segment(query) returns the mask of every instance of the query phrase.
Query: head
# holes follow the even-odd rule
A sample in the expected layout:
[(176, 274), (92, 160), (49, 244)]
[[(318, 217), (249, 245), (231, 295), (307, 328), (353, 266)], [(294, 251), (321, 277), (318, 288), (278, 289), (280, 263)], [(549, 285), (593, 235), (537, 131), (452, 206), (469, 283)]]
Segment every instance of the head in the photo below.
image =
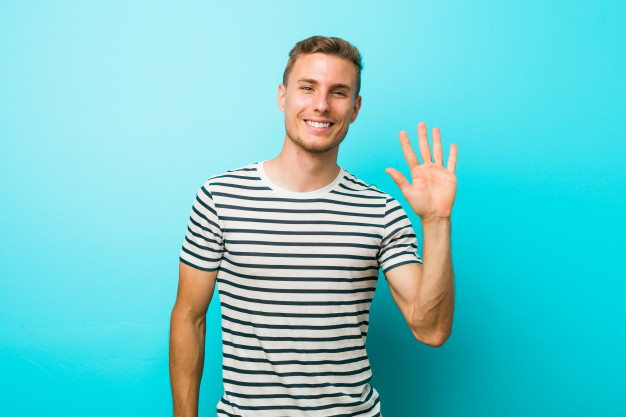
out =
[(356, 48), (342, 39), (316, 36), (297, 43), (290, 53), (288, 62), (283, 77), (283, 84), (279, 85), (278, 100), (279, 107), (285, 114), (286, 139), (305, 152), (321, 154), (336, 149), (347, 134), (349, 125), (356, 119), (361, 104), (360, 89), (361, 56)]
[(361, 83), (362, 58), (357, 48), (348, 42), (340, 38), (335, 37), (313, 36), (304, 40), (297, 42), (289, 54), (289, 59), (285, 68), (283, 76), (283, 84), (287, 86), (289, 76), (298, 58), (307, 54), (320, 53), (335, 56), (349, 61), (354, 64), (356, 71), (356, 84), (355, 97), (359, 95)]

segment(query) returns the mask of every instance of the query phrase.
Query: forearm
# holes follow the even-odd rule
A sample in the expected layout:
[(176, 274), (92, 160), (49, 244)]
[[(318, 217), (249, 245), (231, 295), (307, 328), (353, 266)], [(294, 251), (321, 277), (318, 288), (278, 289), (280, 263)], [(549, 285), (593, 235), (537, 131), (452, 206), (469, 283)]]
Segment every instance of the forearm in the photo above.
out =
[(194, 417), (198, 415), (198, 402), (200, 382), (202, 375), (204, 360), (206, 321), (204, 317), (200, 320), (191, 318), (187, 313), (174, 307), (171, 318), (170, 337), (170, 355), (169, 359), (171, 384), (174, 410), (174, 417)]
[(413, 311), (413, 326), (414, 333), (419, 334), (421, 339), (429, 340), (433, 346), (439, 346), (445, 342), (451, 332), (454, 304), (454, 279), (451, 255), (450, 237), (451, 227), (450, 219), (442, 219), (422, 223), (423, 227), (423, 257), (422, 278), (418, 287), (418, 291)]

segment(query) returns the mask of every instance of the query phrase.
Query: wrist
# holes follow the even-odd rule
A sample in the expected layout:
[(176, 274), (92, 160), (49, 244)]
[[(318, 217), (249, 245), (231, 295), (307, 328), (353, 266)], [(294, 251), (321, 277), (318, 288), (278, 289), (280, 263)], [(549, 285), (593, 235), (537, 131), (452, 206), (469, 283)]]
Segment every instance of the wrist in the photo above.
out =
[(420, 217), (421, 222), (423, 227), (427, 227), (433, 225), (433, 226), (440, 225), (449, 225), (451, 222), (451, 217), (427, 216), (429, 217), (423, 216), (425, 217)]

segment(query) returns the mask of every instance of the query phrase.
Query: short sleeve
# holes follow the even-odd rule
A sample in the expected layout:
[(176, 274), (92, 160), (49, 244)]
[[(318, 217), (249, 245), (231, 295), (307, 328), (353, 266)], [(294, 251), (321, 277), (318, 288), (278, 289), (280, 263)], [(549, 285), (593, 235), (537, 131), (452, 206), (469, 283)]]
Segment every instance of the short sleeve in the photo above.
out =
[(406, 213), (398, 201), (388, 196), (386, 203), (386, 208), (384, 218), (384, 228), (381, 245), (378, 255), (378, 262), (384, 273), (391, 269), (404, 264), (413, 263), (422, 263), (422, 259), (417, 252), (417, 239), (410, 221)]
[(216, 210), (212, 195), (207, 189), (207, 184), (199, 189), (192, 207), (189, 220), (186, 234), (180, 254), (180, 261), (197, 269), (208, 271), (218, 270), (224, 250), (223, 245), (223, 236), (221, 222)]

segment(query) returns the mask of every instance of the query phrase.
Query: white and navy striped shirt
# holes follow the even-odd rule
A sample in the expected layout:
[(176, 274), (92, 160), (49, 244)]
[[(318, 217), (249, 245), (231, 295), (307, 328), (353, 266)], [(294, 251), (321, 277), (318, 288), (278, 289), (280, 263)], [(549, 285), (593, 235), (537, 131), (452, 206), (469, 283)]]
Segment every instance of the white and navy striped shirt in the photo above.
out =
[(384, 271), (408, 263), (420, 263), (415, 235), (408, 217), (398, 202), (375, 187), (362, 182), (343, 169), (331, 184), (317, 191), (300, 193), (284, 190), (272, 183), (263, 170), (262, 162), (210, 178), (200, 189), (192, 208), (187, 232), (180, 255), (180, 261), (200, 270), (216, 271), (222, 318), (224, 396), (217, 406), (217, 415), (224, 416), (276, 417), (281, 416), (331, 417), (348, 416), (372, 417), (381, 415), (378, 393), (369, 383), (372, 375), (365, 347), (369, 321), (369, 311), (377, 282), (379, 267)]

